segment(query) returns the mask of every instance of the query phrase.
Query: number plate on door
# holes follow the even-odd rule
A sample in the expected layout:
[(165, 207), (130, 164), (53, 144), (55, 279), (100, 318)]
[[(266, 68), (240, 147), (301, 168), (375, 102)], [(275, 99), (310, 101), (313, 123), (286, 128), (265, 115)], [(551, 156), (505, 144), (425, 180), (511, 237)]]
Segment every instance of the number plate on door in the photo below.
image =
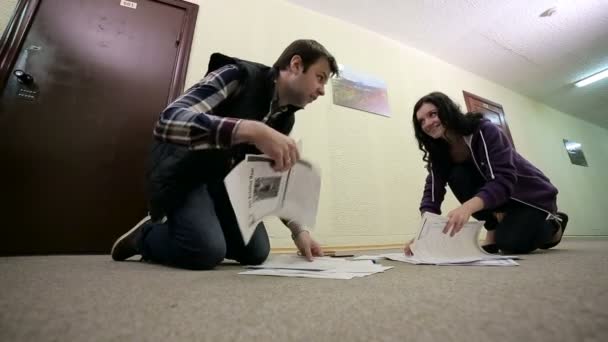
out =
[(135, 2), (125, 0), (121, 0), (119, 5), (130, 8), (135, 9), (137, 8), (137, 3)]

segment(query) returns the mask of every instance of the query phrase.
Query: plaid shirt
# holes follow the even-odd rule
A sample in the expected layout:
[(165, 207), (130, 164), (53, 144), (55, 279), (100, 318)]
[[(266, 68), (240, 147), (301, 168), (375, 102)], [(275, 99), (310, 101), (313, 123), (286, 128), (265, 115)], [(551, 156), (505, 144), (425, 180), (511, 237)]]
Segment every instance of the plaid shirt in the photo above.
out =
[[(161, 114), (154, 129), (154, 136), (161, 141), (186, 146), (193, 150), (198, 150), (230, 147), (239, 124), (243, 120), (215, 115), (212, 110), (238, 90), (240, 73), (236, 65), (230, 64), (211, 72), (199, 82), (186, 91), (183, 95), (168, 106)], [(287, 111), (287, 106), (277, 107), (278, 99), (276, 94), (269, 107), (269, 112), (262, 121), (267, 123), (281, 113)]]

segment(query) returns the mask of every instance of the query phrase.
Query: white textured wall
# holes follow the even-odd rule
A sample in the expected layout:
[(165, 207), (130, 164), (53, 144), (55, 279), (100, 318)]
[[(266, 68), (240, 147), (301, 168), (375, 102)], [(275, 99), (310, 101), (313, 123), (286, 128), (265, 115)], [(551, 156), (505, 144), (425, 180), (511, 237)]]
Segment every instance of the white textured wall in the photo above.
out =
[[(411, 129), (411, 111), (416, 100), (432, 90), (443, 91), (464, 106), (463, 89), (503, 104), (517, 150), (543, 170), (560, 189), (559, 206), (572, 216), (568, 233), (583, 235), (608, 235), (608, 228), (600, 215), (608, 206), (605, 195), (608, 191), (608, 182), (601, 174), (608, 166), (608, 131), (555, 110), (430, 56), (350, 24), (306, 10), (280, 0), (251, 1), (241, 0), (192, 0), (200, 5), (198, 22), (187, 81), (188, 85), (196, 81), (205, 70), (209, 54), (216, 51), (271, 64), (287, 44), (298, 38), (314, 38), (322, 43), (344, 64), (382, 78), (387, 82), (393, 117), (389, 119), (333, 105), (330, 92), (298, 114), (294, 136), (304, 140), (304, 155), (318, 163), (323, 171), (323, 184), (316, 236), (326, 245), (359, 245), (399, 243), (415, 233), (419, 221), (418, 206), (426, 173)], [(586, 168), (571, 165), (562, 144), (563, 137), (582, 143), (590, 166)], [(268, 220), (274, 247), (292, 247), (286, 231), (277, 220)], [(450, 194), (443, 208), (449, 210), (457, 204)]]
[[(249, 1), (245, 0), (192, 0), (200, 5), (199, 14), (187, 79), (187, 87), (198, 80), (206, 69), (208, 56), (216, 51), (269, 64), (273, 63), (287, 43), (299, 38), (314, 38), (324, 44), (337, 58), (339, 62), (359, 70), (382, 78), (387, 82), (392, 119), (332, 105), (330, 86), (326, 95), (298, 114), (293, 136), (304, 140), (304, 156), (320, 165), (323, 172), (323, 184), (319, 215), (315, 235), (325, 245), (363, 245), (400, 243), (415, 233), (419, 221), (418, 206), (426, 173), (413, 134), (411, 123), (412, 108), (418, 98), (433, 90), (443, 91), (464, 106), (462, 90), (466, 90), (502, 104), (518, 151), (543, 170), (560, 189), (559, 206), (572, 216), (567, 233), (581, 235), (608, 235), (608, 227), (600, 215), (607, 207), (608, 180), (602, 175), (608, 167), (608, 131), (552, 109), (430, 56), (347, 23), (311, 12), (280, 0)], [(582, 143), (590, 167), (586, 168), (571, 165), (562, 144), (563, 137)], [(274, 247), (292, 247), (288, 232), (276, 219), (269, 219), (268, 224)], [(444, 211), (453, 208), (456, 202), (450, 194), (444, 205)], [(0, 12), (0, 20), (6, 20), (12, 9)]]
[(2, 0), (0, 3), (0, 37), (1, 37), (9, 21), (12, 15), (17, 2), (17, 0)]

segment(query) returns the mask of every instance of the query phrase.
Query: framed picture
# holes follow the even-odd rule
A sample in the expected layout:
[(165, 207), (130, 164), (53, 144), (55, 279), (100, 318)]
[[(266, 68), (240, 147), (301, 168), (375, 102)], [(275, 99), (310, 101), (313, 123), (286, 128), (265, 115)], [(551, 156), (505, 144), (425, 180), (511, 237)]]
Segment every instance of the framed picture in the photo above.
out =
[(340, 76), (332, 78), (333, 102), (334, 104), (367, 112), (384, 116), (390, 117), (390, 112), (388, 100), (386, 84), (383, 80), (357, 72), (346, 66), (340, 65)]
[(587, 167), (588, 165), (582, 149), (582, 145), (580, 143), (564, 139), (563, 138), (563, 142), (566, 149), (571, 162), (573, 164)]

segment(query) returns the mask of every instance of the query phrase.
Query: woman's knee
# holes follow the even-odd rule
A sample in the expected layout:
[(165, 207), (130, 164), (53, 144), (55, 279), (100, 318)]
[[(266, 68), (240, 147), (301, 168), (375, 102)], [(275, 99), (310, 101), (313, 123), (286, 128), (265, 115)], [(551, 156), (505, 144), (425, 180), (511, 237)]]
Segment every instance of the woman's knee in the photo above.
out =
[(496, 242), (497, 246), (503, 253), (522, 254), (526, 254), (532, 252), (538, 248), (535, 241), (531, 239), (527, 239), (519, 237), (512, 237), (514, 236), (507, 237), (496, 234)]

